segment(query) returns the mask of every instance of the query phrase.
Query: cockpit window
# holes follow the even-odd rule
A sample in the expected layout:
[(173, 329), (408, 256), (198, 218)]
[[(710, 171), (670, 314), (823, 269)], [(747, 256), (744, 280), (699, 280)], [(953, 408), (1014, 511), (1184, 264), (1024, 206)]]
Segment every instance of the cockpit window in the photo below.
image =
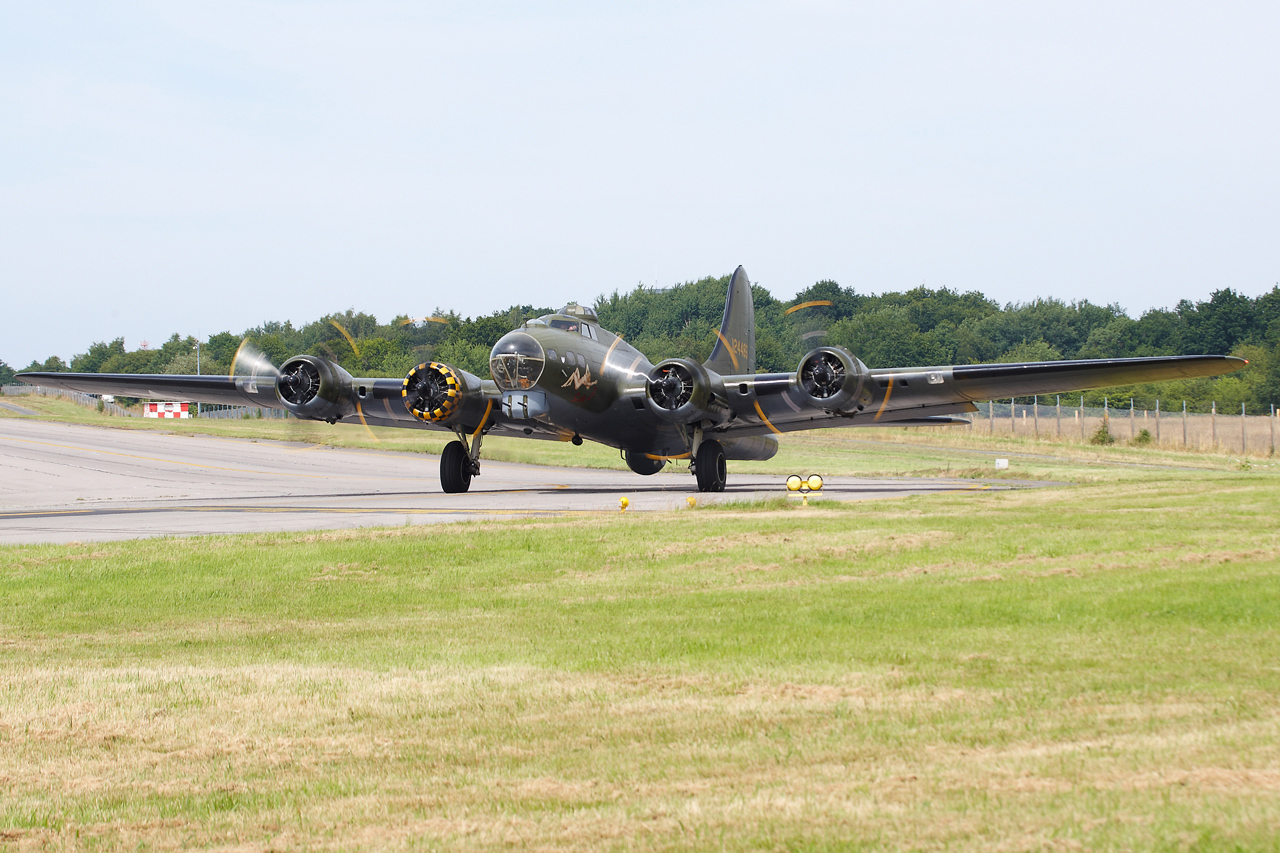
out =
[(595, 312), (591, 308), (574, 303), (571, 303), (563, 308), (560, 312), (561, 314), (595, 322), (598, 322), (598, 318)]
[(518, 332), (512, 332), (502, 338), (491, 352), (490, 369), (494, 380), (500, 389), (505, 391), (526, 390), (535, 386), (544, 368), (545, 358), (541, 345), (530, 335)]
[(561, 329), (573, 332), (579, 331), (580, 321), (564, 318), (554, 318), (549, 321), (549, 325), (553, 328)]

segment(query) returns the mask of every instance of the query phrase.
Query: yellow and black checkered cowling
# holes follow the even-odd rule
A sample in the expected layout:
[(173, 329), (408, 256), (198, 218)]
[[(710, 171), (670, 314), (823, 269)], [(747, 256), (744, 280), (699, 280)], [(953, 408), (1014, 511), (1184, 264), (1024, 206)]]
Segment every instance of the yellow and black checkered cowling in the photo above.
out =
[(442, 363), (432, 362), (418, 365), (407, 374), (402, 384), (402, 399), (407, 409), (414, 417), (427, 422), (442, 422), (447, 420), (458, 410), (464, 389), (463, 383), (453, 369)]

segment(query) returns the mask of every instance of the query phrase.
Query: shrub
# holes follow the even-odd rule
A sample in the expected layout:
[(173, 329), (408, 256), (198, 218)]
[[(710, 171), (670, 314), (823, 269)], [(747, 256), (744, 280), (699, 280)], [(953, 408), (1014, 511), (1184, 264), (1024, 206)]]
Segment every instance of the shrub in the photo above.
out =
[(1153, 441), (1153, 437), (1149, 430), (1144, 428), (1140, 430), (1134, 438), (1133, 438), (1131, 443), (1136, 446), (1143, 446), (1150, 445)]
[(1109, 430), (1109, 425), (1105, 419), (1089, 439), (1090, 443), (1096, 445), (1109, 445), (1114, 444), (1116, 439)]

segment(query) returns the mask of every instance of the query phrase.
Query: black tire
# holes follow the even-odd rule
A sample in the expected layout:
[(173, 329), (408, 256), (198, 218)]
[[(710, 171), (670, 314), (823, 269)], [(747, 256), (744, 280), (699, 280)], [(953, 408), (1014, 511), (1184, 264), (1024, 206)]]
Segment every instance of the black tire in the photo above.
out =
[(714, 440), (705, 440), (700, 444), (695, 461), (695, 469), (699, 492), (723, 492), (726, 484), (727, 474), (725, 455), (721, 444)]
[(447, 493), (464, 493), (468, 491), (472, 477), (471, 460), (466, 448), (461, 441), (453, 441), (446, 445), (441, 456), (440, 478), (443, 491)]
[(655, 474), (662, 470), (666, 463), (666, 459), (654, 459), (641, 452), (626, 451), (625, 458), (628, 466), (634, 473), (647, 476)]

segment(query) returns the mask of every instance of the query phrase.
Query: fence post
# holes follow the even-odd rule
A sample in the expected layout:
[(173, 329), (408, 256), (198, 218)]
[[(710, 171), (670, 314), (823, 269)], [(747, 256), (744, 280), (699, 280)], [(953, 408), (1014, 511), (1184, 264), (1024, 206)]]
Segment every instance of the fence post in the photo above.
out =
[(1060, 439), (1061, 437), (1061, 400), (1060, 395), (1057, 395), (1056, 400), (1056, 437)]
[(994, 435), (994, 401), (989, 401), (989, 434)]
[(1130, 398), (1130, 422), (1131, 440), (1133, 440), (1136, 436), (1135, 406), (1133, 397)]
[(1270, 433), (1270, 452), (1273, 457), (1275, 454), (1275, 426), (1277, 414), (1275, 404), (1271, 404)]
[(1241, 419), (1242, 455), (1247, 453), (1246, 416), (1246, 408), (1245, 403), (1242, 403)]
[(1156, 443), (1159, 444), (1160, 438), (1160, 403), (1157, 397), (1155, 405), (1155, 433)]
[(1182, 415), (1183, 438), (1182, 441), (1183, 447), (1187, 448), (1187, 405), (1185, 400), (1183, 400)]
[(1216, 401), (1212, 401), (1211, 412), (1211, 443), (1213, 450), (1218, 447), (1216, 427)]
[(1084, 398), (1081, 394), (1080, 401), (1080, 405), (1077, 413), (1079, 421), (1081, 442), (1083, 442), (1085, 437), (1084, 416)]
[(1016, 419), (1017, 415), (1016, 408), (1016, 398), (1011, 398), (1011, 436), (1016, 434)]
[(1034, 432), (1036, 438), (1039, 439), (1038, 418), (1038, 395), (1033, 396), (1033, 410)]

